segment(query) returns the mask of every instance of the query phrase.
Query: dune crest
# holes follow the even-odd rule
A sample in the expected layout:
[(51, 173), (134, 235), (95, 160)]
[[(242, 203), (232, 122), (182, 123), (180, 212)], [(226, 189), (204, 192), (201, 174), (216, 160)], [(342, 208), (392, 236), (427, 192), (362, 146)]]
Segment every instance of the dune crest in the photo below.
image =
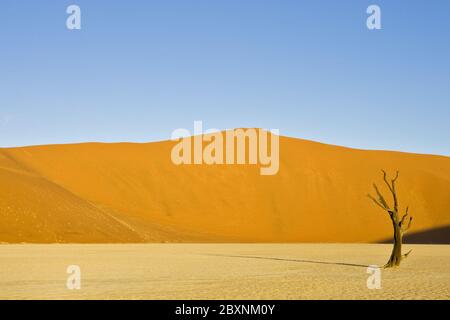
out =
[(141, 144), (125, 143), (109, 144), (95, 143), (25, 147), (0, 149), (0, 242), (57, 243), (204, 242), (374, 242), (391, 237), (390, 220), (365, 197), (374, 181), (380, 182), (380, 169), (399, 170), (398, 190), (401, 208), (408, 205), (415, 219), (412, 233), (450, 225), (450, 157), (383, 151), (364, 151), (329, 145), (294, 138), (280, 137), (280, 162), (278, 175), (261, 176), (257, 165), (174, 165), (171, 160), (171, 151), (176, 142), (170, 141)]

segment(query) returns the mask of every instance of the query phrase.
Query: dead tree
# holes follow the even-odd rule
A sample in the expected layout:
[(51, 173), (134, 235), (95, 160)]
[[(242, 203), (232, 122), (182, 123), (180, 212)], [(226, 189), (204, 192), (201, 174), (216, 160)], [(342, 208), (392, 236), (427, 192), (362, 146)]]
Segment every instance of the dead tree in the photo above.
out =
[(391, 207), (380, 192), (376, 184), (374, 182), (373, 186), (377, 196), (376, 198), (368, 194), (368, 197), (378, 206), (388, 213), (392, 222), (394, 231), (394, 243), (392, 253), (389, 260), (384, 267), (387, 268), (399, 266), (402, 260), (406, 258), (410, 254), (411, 250), (405, 254), (402, 255), (402, 240), (403, 236), (409, 229), (413, 219), (408, 212), (409, 208), (407, 206), (405, 212), (401, 218), (400, 217), (398, 209), (399, 206), (398, 201), (395, 183), (399, 175), (399, 171), (397, 171), (395, 178), (391, 180), (389, 184), (386, 173), (383, 169), (383, 179), (389, 190), (392, 195), (393, 201), (393, 206)]

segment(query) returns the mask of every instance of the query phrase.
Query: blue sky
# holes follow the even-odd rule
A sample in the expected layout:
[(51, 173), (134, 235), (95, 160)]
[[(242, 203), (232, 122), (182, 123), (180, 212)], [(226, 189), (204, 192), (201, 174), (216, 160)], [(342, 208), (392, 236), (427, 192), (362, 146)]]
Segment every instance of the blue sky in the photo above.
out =
[[(280, 129), (280, 134), (334, 144), (367, 149), (384, 149), (450, 155), (450, 1), (370, 1), (230, 0), (126, 1), (2, 0), (0, 6), (0, 146), (10, 146), (95, 141), (152, 141), (168, 139), (175, 128), (193, 129), (193, 120), (202, 120), (205, 128), (259, 127)], [(66, 7), (72, 4), (80, 5), (82, 13), (82, 30), (69, 31), (66, 27)], [(371, 31), (366, 28), (367, 6), (378, 3), (382, 13), (382, 30)]]

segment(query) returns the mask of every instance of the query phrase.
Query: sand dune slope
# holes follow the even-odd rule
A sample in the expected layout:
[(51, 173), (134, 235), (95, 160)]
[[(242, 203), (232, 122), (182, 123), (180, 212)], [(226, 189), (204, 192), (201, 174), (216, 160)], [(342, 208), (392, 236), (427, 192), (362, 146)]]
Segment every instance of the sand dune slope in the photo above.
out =
[(173, 165), (169, 155), (175, 142), (105, 144), (93, 143), (0, 149), (0, 242), (192, 242), (259, 241), (282, 242), (287, 241), (330, 242), (377, 241), (390, 236), (391, 228), (388, 217), (365, 197), (375, 180), (382, 187), (380, 167), (393, 172), (398, 168), (401, 173), (398, 183), (401, 208), (408, 205), (415, 219), (412, 231), (420, 231), (450, 225), (450, 157), (393, 152), (356, 150), (297, 139), (280, 137), (280, 171), (275, 176), (261, 176), (258, 166), (244, 165)]

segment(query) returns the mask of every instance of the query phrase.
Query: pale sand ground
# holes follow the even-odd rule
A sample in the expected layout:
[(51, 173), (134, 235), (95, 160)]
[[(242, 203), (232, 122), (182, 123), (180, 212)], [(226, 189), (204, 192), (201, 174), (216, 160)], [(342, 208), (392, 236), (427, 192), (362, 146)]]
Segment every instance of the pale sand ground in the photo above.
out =
[[(389, 256), (391, 245), (371, 244), (151, 244), (127, 245), (0, 245), (0, 299), (204, 299), (426, 299), (450, 299), (450, 245), (405, 245), (405, 249), (413, 248), (413, 252), (398, 270), (382, 270), (382, 290), (369, 290), (366, 285), (368, 275), (366, 265), (371, 264), (382, 265)], [(67, 290), (66, 285), (66, 269), (68, 265), (77, 265), (81, 266), (82, 290)]]

